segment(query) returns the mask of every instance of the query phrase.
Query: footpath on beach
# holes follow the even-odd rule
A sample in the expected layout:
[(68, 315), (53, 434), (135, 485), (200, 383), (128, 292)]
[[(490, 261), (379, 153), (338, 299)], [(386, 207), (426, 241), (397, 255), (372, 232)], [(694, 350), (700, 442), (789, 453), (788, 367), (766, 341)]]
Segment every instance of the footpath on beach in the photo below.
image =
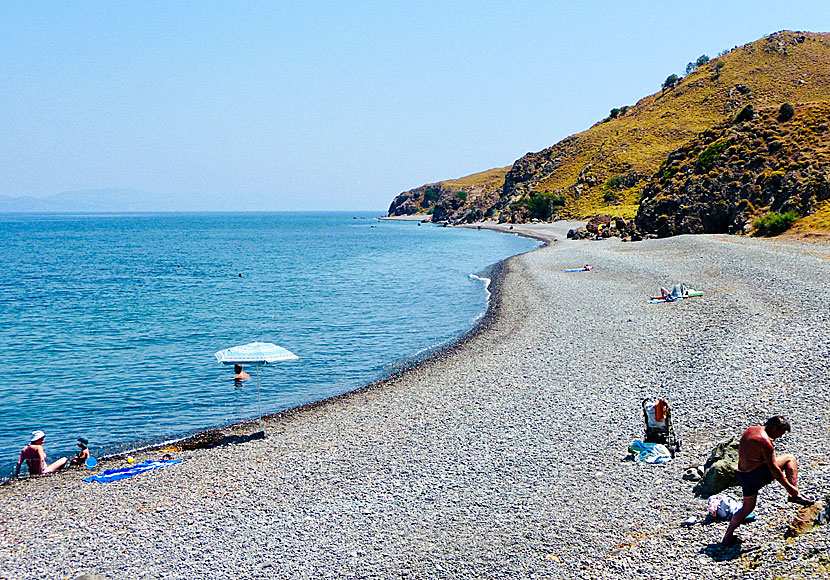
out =
[[(81, 470), (0, 487), (0, 579), (97, 577), (186, 579), (203, 578), (784, 578), (819, 577), (830, 564), (827, 526), (785, 542), (783, 533), (797, 512), (777, 483), (760, 491), (755, 523), (739, 528), (744, 545), (727, 549), (718, 545), (727, 523), (680, 526), (685, 519), (706, 514), (706, 504), (681, 477), (689, 465), (703, 463), (716, 442), (778, 413), (789, 417), (793, 432), (777, 442), (777, 451), (795, 453), (801, 465), (800, 488), (819, 499), (830, 493), (830, 334), (830, 246), (728, 236), (687, 236), (634, 243), (565, 240), (569, 222), (515, 226), (512, 231), (550, 240), (550, 246), (507, 260), (495, 285), (494, 308), (478, 332), (427, 362), (369, 388), (265, 420), (267, 439), (174, 453), (181, 463), (110, 484), (83, 483)], [(625, 460), (629, 444), (643, 436), (642, 398), (668, 398), (683, 447), (673, 463), (656, 467)], [(647, 297), (680, 281), (705, 293), (701, 298), (651, 305)], [(160, 459), (160, 451), (147, 451), (135, 459)], [(585, 264), (595, 266), (591, 272), (564, 273)]]

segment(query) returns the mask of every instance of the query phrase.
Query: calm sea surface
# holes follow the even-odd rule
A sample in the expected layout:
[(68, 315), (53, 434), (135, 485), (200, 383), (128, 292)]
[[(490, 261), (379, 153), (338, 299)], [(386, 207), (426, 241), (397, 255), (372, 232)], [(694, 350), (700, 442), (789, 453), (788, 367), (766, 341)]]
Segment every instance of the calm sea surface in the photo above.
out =
[(535, 248), (533, 240), (481, 230), (442, 228), (410, 222), (380, 222), (367, 213), (278, 213), (266, 214), (0, 215), (0, 376), (0, 478), (9, 473), (33, 429), (45, 430), (50, 461), (74, 451), (75, 437), (87, 436), (95, 456), (257, 416), (256, 382), (234, 386), (232, 368), (216, 363), (214, 351), (254, 341), (274, 342), (296, 353), (301, 359), (262, 368), (261, 377), (263, 412), (274, 412), (348, 391), (386, 375), (398, 366), (467, 332), (485, 312), (488, 293), (483, 278), (488, 267), (508, 256)]

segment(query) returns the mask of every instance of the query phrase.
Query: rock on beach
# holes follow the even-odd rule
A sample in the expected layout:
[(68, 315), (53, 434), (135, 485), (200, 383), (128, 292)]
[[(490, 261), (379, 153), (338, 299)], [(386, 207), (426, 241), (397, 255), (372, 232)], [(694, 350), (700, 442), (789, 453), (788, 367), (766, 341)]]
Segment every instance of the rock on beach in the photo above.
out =
[[(776, 447), (799, 456), (803, 491), (822, 498), (830, 488), (830, 443), (827, 436), (830, 387), (830, 250), (823, 246), (705, 234), (625, 244), (618, 240), (557, 242), (507, 261), (494, 285), (493, 308), (479, 331), (427, 362), (368, 388), (266, 420), (267, 439), (174, 453), (183, 463), (110, 484), (85, 484), (79, 471), (0, 487), (0, 578), (27, 579), (94, 577), (187, 579), (330, 578), (731, 578), (811, 577), (827, 567), (825, 526), (786, 542), (783, 536), (796, 511), (779, 485), (770, 485), (759, 494), (756, 523), (739, 528), (743, 547), (723, 549), (718, 544), (726, 523), (679, 524), (691, 516), (705, 517), (706, 501), (693, 495), (694, 482), (682, 480), (687, 468), (704, 462), (715, 443), (775, 414), (788, 415), (794, 428)], [(684, 446), (672, 464), (652, 467), (625, 460), (627, 447), (643, 434), (642, 398), (667, 397)], [(703, 297), (665, 304), (648, 304), (648, 295), (680, 281), (705, 292)], [(517, 226), (510, 232), (563, 240), (574, 222)], [(564, 269), (594, 264), (592, 272), (565, 274)], [(160, 457), (158, 450), (135, 454), (136, 461)]]

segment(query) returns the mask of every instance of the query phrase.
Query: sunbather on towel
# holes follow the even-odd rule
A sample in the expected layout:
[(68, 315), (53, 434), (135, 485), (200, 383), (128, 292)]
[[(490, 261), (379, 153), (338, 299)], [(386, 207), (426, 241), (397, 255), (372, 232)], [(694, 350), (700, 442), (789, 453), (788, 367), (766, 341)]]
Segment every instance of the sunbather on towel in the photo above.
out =
[(785, 488), (789, 495), (788, 501), (802, 505), (812, 505), (813, 500), (801, 495), (797, 486), (798, 467), (796, 458), (789, 453), (775, 457), (773, 441), (791, 430), (789, 422), (782, 416), (774, 416), (767, 420), (765, 426), (752, 426), (745, 431), (739, 444), (738, 480), (743, 490), (743, 506), (732, 518), (721, 542), (727, 546), (741, 541), (733, 532), (754, 510), (760, 489), (775, 480)]
[(670, 302), (678, 300), (678, 297), (677, 297), (664, 287), (660, 287), (660, 298), (658, 299)]
[(67, 462), (66, 456), (50, 464), (47, 463), (47, 457), (43, 448), (43, 444), (45, 440), (45, 434), (42, 430), (37, 430), (32, 433), (29, 445), (23, 448), (20, 454), (15, 471), (15, 479), (19, 476), (20, 469), (24, 460), (26, 461), (30, 475), (44, 475), (53, 473), (63, 467)]

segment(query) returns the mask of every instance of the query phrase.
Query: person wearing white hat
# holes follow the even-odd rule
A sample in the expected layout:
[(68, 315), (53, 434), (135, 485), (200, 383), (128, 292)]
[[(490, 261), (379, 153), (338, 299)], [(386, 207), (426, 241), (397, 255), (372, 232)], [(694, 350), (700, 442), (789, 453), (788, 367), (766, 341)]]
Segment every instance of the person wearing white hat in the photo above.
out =
[(43, 448), (43, 444), (45, 440), (45, 433), (41, 430), (37, 430), (32, 433), (30, 440), (30, 444), (23, 448), (20, 454), (15, 471), (15, 479), (19, 476), (20, 469), (24, 459), (27, 464), (30, 476), (51, 474), (63, 467), (68, 461), (66, 457), (60, 459), (51, 464), (47, 464), (47, 457)]

